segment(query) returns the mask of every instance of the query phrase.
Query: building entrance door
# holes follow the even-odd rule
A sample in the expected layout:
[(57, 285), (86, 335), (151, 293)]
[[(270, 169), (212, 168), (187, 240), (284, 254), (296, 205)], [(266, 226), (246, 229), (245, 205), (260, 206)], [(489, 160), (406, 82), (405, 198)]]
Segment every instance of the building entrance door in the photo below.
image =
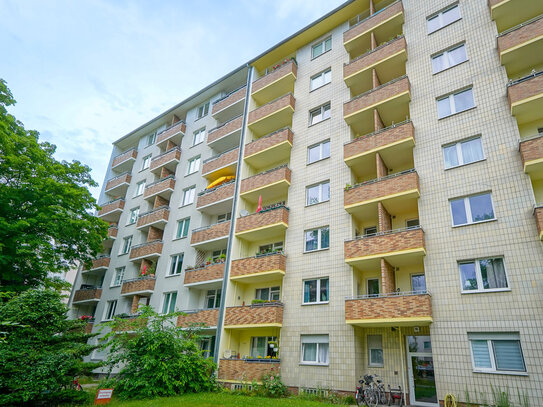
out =
[(438, 404), (433, 363), (431, 344), (430, 336), (407, 336), (407, 355), (409, 379), (409, 394), (411, 405), (430, 406), (437, 406)]

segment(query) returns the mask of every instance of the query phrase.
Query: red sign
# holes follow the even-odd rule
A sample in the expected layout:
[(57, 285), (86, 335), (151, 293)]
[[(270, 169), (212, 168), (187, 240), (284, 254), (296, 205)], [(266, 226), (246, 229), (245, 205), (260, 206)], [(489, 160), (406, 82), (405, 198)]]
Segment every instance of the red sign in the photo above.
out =
[(113, 393), (113, 389), (99, 389), (96, 396), (94, 404), (96, 405), (107, 404), (111, 401), (112, 393)]

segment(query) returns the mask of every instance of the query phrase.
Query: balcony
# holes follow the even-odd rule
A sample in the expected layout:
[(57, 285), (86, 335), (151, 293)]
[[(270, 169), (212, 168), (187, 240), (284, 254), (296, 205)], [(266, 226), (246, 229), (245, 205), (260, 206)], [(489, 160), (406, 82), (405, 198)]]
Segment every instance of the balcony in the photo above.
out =
[(284, 127), (290, 127), (292, 123), (292, 116), (294, 112), (295, 100), (292, 94), (288, 93), (264, 105), (257, 108), (249, 113), (248, 121), (248, 125), (254, 135), (259, 136), (267, 134)]
[(417, 201), (420, 195), (419, 180), (417, 172), (413, 169), (362, 183), (354, 186), (344, 191), (344, 207), (347, 212), (355, 216), (362, 221), (371, 220), (377, 212), (378, 203), (381, 202), (389, 213), (397, 215), (401, 213), (416, 213), (418, 208)]
[(137, 229), (142, 230), (146, 230), (151, 226), (159, 229), (164, 230), (169, 218), (170, 208), (166, 206), (164, 206), (139, 215), (137, 223)]
[(247, 360), (241, 359), (220, 359), (218, 369), (218, 380), (228, 382), (239, 382), (250, 383), (255, 382), (260, 383), (263, 375), (275, 372), (279, 375), (280, 363), (280, 359), (251, 359)]
[(533, 213), (535, 218), (540, 240), (543, 240), (543, 204), (539, 204), (535, 206), (534, 207)]
[(509, 82), (507, 90), (508, 98), (511, 109), (511, 114), (516, 117), (519, 126), (536, 120), (541, 119), (541, 112), (543, 112), (543, 71), (539, 71), (513, 82)]
[(203, 265), (195, 268), (185, 269), (185, 275), (184, 282), (185, 286), (193, 286), (198, 285), (200, 289), (202, 285), (214, 284), (222, 280), (224, 275), (224, 262), (218, 262), (207, 265)]
[(170, 176), (160, 179), (150, 184), (145, 187), (144, 196), (145, 200), (154, 199), (157, 195), (167, 200), (169, 200), (174, 190), (176, 181), (174, 175), (170, 175)]
[(233, 280), (244, 283), (257, 283), (276, 279), (284, 276), (286, 269), (286, 256), (281, 253), (272, 253), (270, 254), (264, 254), (232, 261), (230, 276), (230, 279)]
[(222, 176), (231, 176), (235, 175), (239, 156), (239, 146), (204, 160), (202, 170), (202, 175), (209, 180), (215, 180)]
[(498, 32), (502, 32), (533, 18), (543, 13), (543, 2), (539, 1), (507, 0), (488, 0), (492, 19), (495, 20), (497, 26)]
[(72, 303), (75, 304), (82, 304), (99, 303), (102, 293), (102, 288), (94, 287), (90, 286), (85, 288), (84, 289), (83, 284), (81, 289), (75, 291)]
[(212, 214), (220, 214), (229, 212), (231, 210), (235, 188), (235, 180), (233, 180), (213, 188), (204, 190), (198, 194), (197, 203), (197, 209), (204, 212)]
[(118, 222), (124, 208), (125, 200), (121, 198), (114, 200), (101, 205), (101, 209), (98, 212), (98, 217), (105, 221), (110, 222)]
[(233, 117), (241, 115), (243, 112), (246, 93), (246, 84), (241, 87), (229, 93), (220, 99), (214, 102), (212, 109), (212, 114), (213, 118), (219, 122), (223, 122), (232, 118)]
[(83, 273), (88, 272), (95, 272), (99, 271), (106, 272), (109, 267), (111, 258), (109, 257), (111, 256), (102, 256), (98, 258), (93, 260), (92, 259), (92, 264), (90, 270), (85, 267), (81, 268)]
[(367, 295), (347, 298), (345, 302), (345, 318), (347, 324), (364, 327), (419, 326), (424, 326), (432, 323), (432, 315), (431, 296), (426, 292), (407, 292), (405, 293), (400, 292), (374, 296)]
[(403, 6), (401, 1), (397, 1), (361, 21), (343, 33), (343, 41), (345, 49), (353, 56), (360, 55), (366, 50), (371, 48), (371, 32), (373, 32), (377, 38), (390, 38), (402, 32), (402, 27), (404, 20), (404, 15)]
[(283, 236), (288, 226), (289, 209), (283, 205), (281, 206), (266, 210), (246, 216), (238, 218), (236, 224), (236, 236), (249, 241), (266, 240), (274, 238), (279, 236)]
[(405, 74), (405, 64), (407, 60), (407, 47), (405, 37), (402, 35), (391, 40), (369, 51), (345, 64), (343, 70), (343, 75), (345, 83), (351, 90), (351, 94), (359, 94), (373, 86), (373, 69), (375, 69), (379, 78), (383, 83), (399, 77)]
[(122, 284), (121, 291), (121, 296), (130, 296), (134, 295), (145, 296), (150, 296), (153, 292), (155, 287), (156, 279), (155, 277), (140, 277), (134, 279), (124, 280)]
[(122, 314), (116, 325), (111, 329), (115, 332), (134, 332), (135, 330), (144, 326), (147, 324), (147, 319), (141, 319), (137, 317), (141, 314)]
[(359, 95), (344, 103), (343, 110), (344, 118), (346, 122), (353, 130), (357, 134), (367, 134), (374, 131), (374, 115), (373, 110), (377, 109), (383, 123), (398, 123), (404, 121), (409, 116), (410, 84), (407, 76), (402, 76)]
[(376, 159), (376, 153), (379, 153), (382, 159), (387, 163), (393, 163), (393, 168), (405, 168), (413, 165), (413, 157), (412, 150), (415, 144), (414, 133), (414, 128), (411, 121), (405, 121), (394, 125), (355, 139), (349, 142), (344, 145), (344, 161), (358, 178), (367, 175), (369, 167), (374, 171)]
[(519, 148), (522, 162), (525, 173), (529, 174), (532, 179), (543, 179), (543, 135), (539, 135), (521, 140), (519, 144)]
[(242, 180), (241, 184), (240, 195), (242, 197), (249, 202), (256, 203), (261, 195), (265, 198), (267, 202), (282, 199), (288, 194), (288, 189), (290, 185), (291, 175), (291, 170), (285, 165), (278, 167)]
[(168, 141), (170, 141), (176, 145), (179, 146), (184, 135), (186, 130), (186, 125), (184, 121), (179, 121), (163, 131), (157, 135), (156, 141), (156, 145), (163, 150), (167, 148), (168, 145)]
[(112, 169), (118, 172), (125, 172), (131, 170), (135, 161), (137, 157), (137, 149), (133, 148), (122, 153), (113, 158), (112, 165)]
[(281, 162), (288, 161), (290, 157), (290, 154), (293, 142), (293, 134), (290, 128), (285, 128), (276, 131), (270, 134), (253, 141), (245, 146), (244, 153), (244, 158), (245, 162), (257, 170), (268, 167), (276, 163)]
[(129, 259), (132, 261), (136, 261), (144, 259), (150, 259), (148, 260), (156, 259), (161, 256), (163, 246), (163, 242), (160, 240), (153, 240), (155, 241), (146, 242), (132, 247), (130, 251)]
[(274, 303), (269, 303), (255, 304), (247, 306), (226, 307), (224, 329), (240, 329), (267, 327), (282, 327), (283, 317), (283, 304), (278, 302)]
[(181, 153), (181, 149), (179, 147), (175, 147), (155, 157), (151, 161), (150, 170), (152, 173), (159, 174), (164, 168), (171, 172), (175, 174), (176, 169), (178, 164), (180, 160)]
[(344, 245), (345, 261), (350, 265), (354, 267), (362, 267), (365, 269), (376, 269), (380, 267), (380, 259), (384, 259), (394, 267), (416, 264), (420, 264), (425, 252), (424, 231), (419, 227), (415, 228), (410, 228), (393, 230), (377, 233), (376, 235), (364, 236), (354, 239), (345, 241)]
[(131, 174), (127, 172), (117, 176), (111, 179), (106, 183), (105, 192), (110, 195), (119, 197), (120, 196), (124, 196), (130, 184), (131, 180)]
[(254, 81), (252, 85), (252, 96), (258, 105), (262, 105), (287, 93), (294, 91), (294, 85), (297, 75), (297, 64), (294, 59), (290, 59), (274, 70), (262, 77)]
[(185, 315), (178, 316), (177, 323), (177, 327), (189, 327), (194, 324), (203, 324), (208, 327), (217, 327), (219, 309), (201, 309), (199, 310), (191, 310), (183, 311)]
[(230, 221), (228, 221), (192, 230), (191, 245), (197, 249), (206, 251), (224, 248), (228, 240), (230, 229)]
[(242, 125), (243, 125), (243, 115), (240, 115), (212, 129), (208, 132), (207, 141), (209, 147), (219, 151), (223, 151), (238, 146), (240, 138)]

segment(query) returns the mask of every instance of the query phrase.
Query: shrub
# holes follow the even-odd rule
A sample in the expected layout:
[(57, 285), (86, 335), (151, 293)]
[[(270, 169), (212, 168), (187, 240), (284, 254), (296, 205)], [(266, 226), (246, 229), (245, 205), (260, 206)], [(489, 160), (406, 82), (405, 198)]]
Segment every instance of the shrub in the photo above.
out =
[(255, 385), (257, 394), (267, 397), (285, 397), (289, 394), (286, 386), (281, 380), (280, 374), (272, 369), (272, 371), (263, 375), (261, 378), (262, 385)]

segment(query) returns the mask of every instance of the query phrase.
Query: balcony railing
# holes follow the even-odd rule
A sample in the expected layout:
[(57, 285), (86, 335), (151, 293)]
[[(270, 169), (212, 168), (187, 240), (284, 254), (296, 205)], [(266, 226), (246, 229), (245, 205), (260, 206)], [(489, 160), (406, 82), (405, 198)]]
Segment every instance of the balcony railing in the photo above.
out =
[(508, 98), (511, 109), (511, 113), (516, 117), (518, 124), (524, 124), (539, 119), (543, 108), (543, 70), (541, 71), (534, 71), (529, 75), (509, 83), (507, 89)]
[(140, 277), (139, 278), (123, 280), (121, 291), (121, 295), (136, 295), (134, 294), (143, 295), (143, 294), (150, 295), (154, 290), (156, 281), (156, 277), (152, 277)]
[(91, 286), (85, 287), (83, 284), (80, 289), (75, 291), (72, 303), (75, 303), (97, 302), (100, 300), (102, 293), (102, 287)]
[(173, 148), (151, 159), (150, 172), (157, 172), (165, 168), (174, 173), (178, 163), (180, 159), (181, 151), (180, 147), (173, 147)]
[(219, 223), (195, 229), (192, 230), (191, 241), (191, 245), (201, 245), (207, 242), (221, 240), (228, 238), (230, 227), (230, 221), (229, 221)]
[(161, 148), (166, 147), (169, 140), (173, 142), (174, 144), (179, 145), (182, 138), (186, 130), (186, 125), (184, 121), (179, 121), (164, 130), (157, 135), (156, 144)]
[(197, 268), (187, 269), (185, 271), (184, 285), (192, 285), (207, 282), (221, 280), (224, 275), (224, 263), (219, 262), (201, 267)]
[(284, 275), (286, 270), (286, 256), (281, 253), (270, 253), (268, 254), (262, 254), (252, 257), (245, 258), (232, 261), (230, 278), (234, 280), (243, 279), (247, 279), (257, 277), (261, 275), (268, 277), (272, 274), (276, 274), (280, 276)]
[(137, 227), (138, 229), (152, 226), (161, 229), (163, 229), (168, 221), (170, 212), (170, 208), (167, 206), (163, 206), (158, 208), (139, 215), (137, 223)]
[(283, 320), (283, 304), (279, 302), (269, 303), (255, 304), (247, 306), (243, 306), (227, 307), (225, 315), (225, 328), (241, 328), (265, 326), (272, 327), (281, 327)]
[(292, 117), (295, 107), (295, 100), (292, 93), (288, 93), (268, 103), (257, 108), (249, 113), (248, 121), (248, 125), (256, 135), (264, 135), (284, 127), (290, 126), (292, 121)]
[(288, 226), (289, 208), (281, 204), (280, 206), (272, 208), (268, 210), (263, 210), (254, 214), (238, 218), (236, 224), (236, 235), (249, 239), (257, 237), (262, 232), (270, 234), (278, 234), (285, 231)]
[(145, 258), (156, 258), (160, 256), (162, 252), (163, 244), (163, 240), (155, 240), (153, 241), (147, 242), (131, 247), (129, 258), (133, 261), (138, 260)]
[(294, 85), (297, 75), (297, 64), (295, 59), (290, 59), (279, 67), (264, 76), (257, 79), (253, 82), (251, 91), (254, 99), (257, 103), (262, 104), (266, 103), (278, 97), (294, 90)]
[(106, 256), (104, 255), (92, 260), (92, 264), (90, 270), (85, 267), (83, 267), (83, 271), (96, 271), (101, 269), (103, 270), (107, 270), (110, 264), (110, 260), (111, 260), (110, 256)]
[(124, 208), (125, 202), (124, 198), (119, 198), (108, 202), (101, 205), (101, 208), (98, 213), (98, 217), (102, 218), (103, 220), (110, 221), (118, 221), (118, 220)]
[[(244, 196), (245, 199), (258, 198), (256, 195), (268, 186), (273, 186), (278, 191), (271, 192), (268, 195), (270, 200), (272, 196), (286, 194), (291, 180), (291, 171), (286, 164), (280, 166), (241, 180), (240, 194)], [(250, 197), (246, 196), (251, 193)]]
[(238, 161), (239, 151), (239, 147), (235, 147), (233, 148), (211, 157), (203, 161), (202, 172), (202, 176), (210, 176), (217, 177), (227, 175), (235, 175), (235, 167)]
[(176, 181), (175, 180), (175, 175), (171, 175), (164, 178), (158, 180), (150, 184), (145, 187), (144, 195), (144, 199), (152, 198), (158, 195), (166, 199), (169, 199), (174, 190)]
[(115, 225), (111, 225), (108, 227), (107, 236), (110, 239), (115, 239), (117, 236), (118, 232), (118, 228), (116, 224)]
[(105, 192), (110, 194), (119, 193), (125, 193), (131, 181), (131, 175), (129, 171), (124, 173), (116, 176), (112, 178), (106, 183)]
[(218, 379), (230, 382), (244, 382), (248, 383), (255, 382), (260, 383), (263, 376), (274, 372), (279, 375), (280, 365), (279, 367), (280, 359), (251, 359), (247, 360), (241, 359), (220, 359), (219, 362)]
[(177, 327), (189, 327), (196, 324), (202, 324), (208, 327), (217, 327), (219, 309), (215, 308), (216, 309), (201, 309), (187, 310), (181, 311), (185, 314), (178, 316), (177, 323)]
[(236, 89), (219, 99), (213, 102), (212, 114), (217, 120), (222, 121), (229, 116), (231, 116), (243, 109), (243, 102), (245, 98), (246, 92), (246, 84)]
[(293, 142), (293, 134), (291, 129), (287, 127), (273, 132), (267, 135), (257, 139), (246, 145), (244, 151), (244, 158), (246, 162), (256, 169), (268, 167), (274, 163), (288, 160)]
[(211, 144), (223, 138), (231, 135), (235, 133), (240, 131), (243, 123), (243, 115), (239, 115), (220, 125), (212, 129), (208, 132), (207, 143)]
[(540, 240), (543, 240), (543, 203), (541, 203), (535, 205), (533, 211), (534, 216), (536, 221), (536, 224)]
[(233, 180), (213, 188), (204, 190), (198, 194), (197, 203), (197, 209), (199, 209), (228, 200), (233, 198), (234, 193), (235, 189), (235, 180)]
[(112, 169), (117, 171), (122, 170), (127, 170), (131, 168), (133, 164), (137, 157), (137, 149), (133, 148), (120, 154), (113, 158), (112, 163)]

